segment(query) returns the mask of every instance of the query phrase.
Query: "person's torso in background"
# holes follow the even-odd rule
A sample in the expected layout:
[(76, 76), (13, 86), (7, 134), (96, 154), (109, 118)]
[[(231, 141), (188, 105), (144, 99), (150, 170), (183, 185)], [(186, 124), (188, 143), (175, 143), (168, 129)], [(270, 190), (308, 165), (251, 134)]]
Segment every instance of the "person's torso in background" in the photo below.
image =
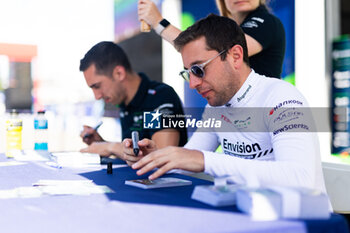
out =
[(249, 58), (250, 64), (256, 73), (270, 77), (281, 78), (282, 68), (285, 52), (286, 41), (285, 36), (285, 31), (283, 25), (279, 19), (273, 15), (269, 13), (265, 6), (261, 6), (249, 14), (243, 22), (242, 21), (241, 27), (245, 33), (253, 38), (262, 45), (263, 49), (260, 53), (254, 55)]

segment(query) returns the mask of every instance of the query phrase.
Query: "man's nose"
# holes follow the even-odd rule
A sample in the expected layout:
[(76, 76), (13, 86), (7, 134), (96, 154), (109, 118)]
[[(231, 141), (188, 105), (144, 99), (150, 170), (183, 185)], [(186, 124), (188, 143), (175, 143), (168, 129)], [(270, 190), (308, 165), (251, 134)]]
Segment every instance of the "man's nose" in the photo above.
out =
[(100, 90), (93, 90), (94, 95), (96, 100), (98, 100), (102, 98), (102, 94)]
[(196, 76), (191, 73), (190, 74), (189, 86), (191, 89), (195, 89), (202, 83), (203, 79)]

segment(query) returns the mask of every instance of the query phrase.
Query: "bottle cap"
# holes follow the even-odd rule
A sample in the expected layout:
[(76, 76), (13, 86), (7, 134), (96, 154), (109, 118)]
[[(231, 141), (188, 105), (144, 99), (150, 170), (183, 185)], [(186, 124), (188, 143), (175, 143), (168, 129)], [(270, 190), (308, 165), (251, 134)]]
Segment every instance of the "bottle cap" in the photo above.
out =
[(10, 114), (13, 115), (17, 115), (18, 113), (16, 109), (11, 109), (11, 110)]
[(143, 32), (150, 32), (151, 30), (151, 26), (148, 24), (143, 20), (141, 20), (140, 25), (140, 31)]

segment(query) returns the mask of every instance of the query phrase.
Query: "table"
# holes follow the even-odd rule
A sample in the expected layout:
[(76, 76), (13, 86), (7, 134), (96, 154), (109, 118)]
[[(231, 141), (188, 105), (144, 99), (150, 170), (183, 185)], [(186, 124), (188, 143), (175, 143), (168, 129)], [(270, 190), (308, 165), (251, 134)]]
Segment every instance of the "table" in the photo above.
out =
[[(215, 208), (196, 201), (190, 198), (194, 185), (209, 184), (212, 182), (178, 174), (172, 174), (166, 175), (191, 180), (194, 184), (190, 186), (145, 190), (130, 186), (124, 185), (124, 180), (140, 178), (131, 168), (127, 167), (114, 168), (111, 175), (106, 174), (106, 165), (101, 165), (101, 169), (73, 169), (65, 168), (59, 169), (50, 167), (41, 162), (27, 162), (23, 165), (0, 167), (0, 189), (9, 189), (21, 186), (29, 186), (41, 179), (82, 180), (87, 179), (92, 180), (99, 185), (106, 185), (116, 192), (115, 193), (101, 194), (94, 194), (87, 196), (68, 195), (64, 196), (44, 196), (39, 198), (13, 199), (0, 199), (1, 210), (0, 215), (0, 226), (1, 232), (11, 233), (16, 232), (50, 232), (54, 233), (87, 232), (212, 232), (270, 232), (349, 232), (346, 221), (341, 215), (333, 214), (329, 220), (318, 220), (308, 221), (286, 220), (259, 222), (251, 220), (249, 216), (241, 213), (234, 207)], [(3, 154), (0, 154), (0, 161), (8, 161)]]

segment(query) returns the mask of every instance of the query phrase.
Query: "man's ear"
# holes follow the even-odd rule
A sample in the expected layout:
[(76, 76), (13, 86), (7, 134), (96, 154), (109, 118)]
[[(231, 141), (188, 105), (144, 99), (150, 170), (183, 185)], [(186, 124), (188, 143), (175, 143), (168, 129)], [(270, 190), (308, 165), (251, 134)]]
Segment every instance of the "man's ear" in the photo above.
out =
[(232, 56), (235, 68), (239, 68), (243, 63), (243, 48), (239, 45), (235, 45), (229, 50), (229, 54)]
[(126, 71), (124, 67), (122, 66), (115, 66), (114, 70), (113, 68), (113, 74), (112, 72), (113, 78), (114, 79), (119, 81), (123, 81), (125, 79), (126, 75)]

